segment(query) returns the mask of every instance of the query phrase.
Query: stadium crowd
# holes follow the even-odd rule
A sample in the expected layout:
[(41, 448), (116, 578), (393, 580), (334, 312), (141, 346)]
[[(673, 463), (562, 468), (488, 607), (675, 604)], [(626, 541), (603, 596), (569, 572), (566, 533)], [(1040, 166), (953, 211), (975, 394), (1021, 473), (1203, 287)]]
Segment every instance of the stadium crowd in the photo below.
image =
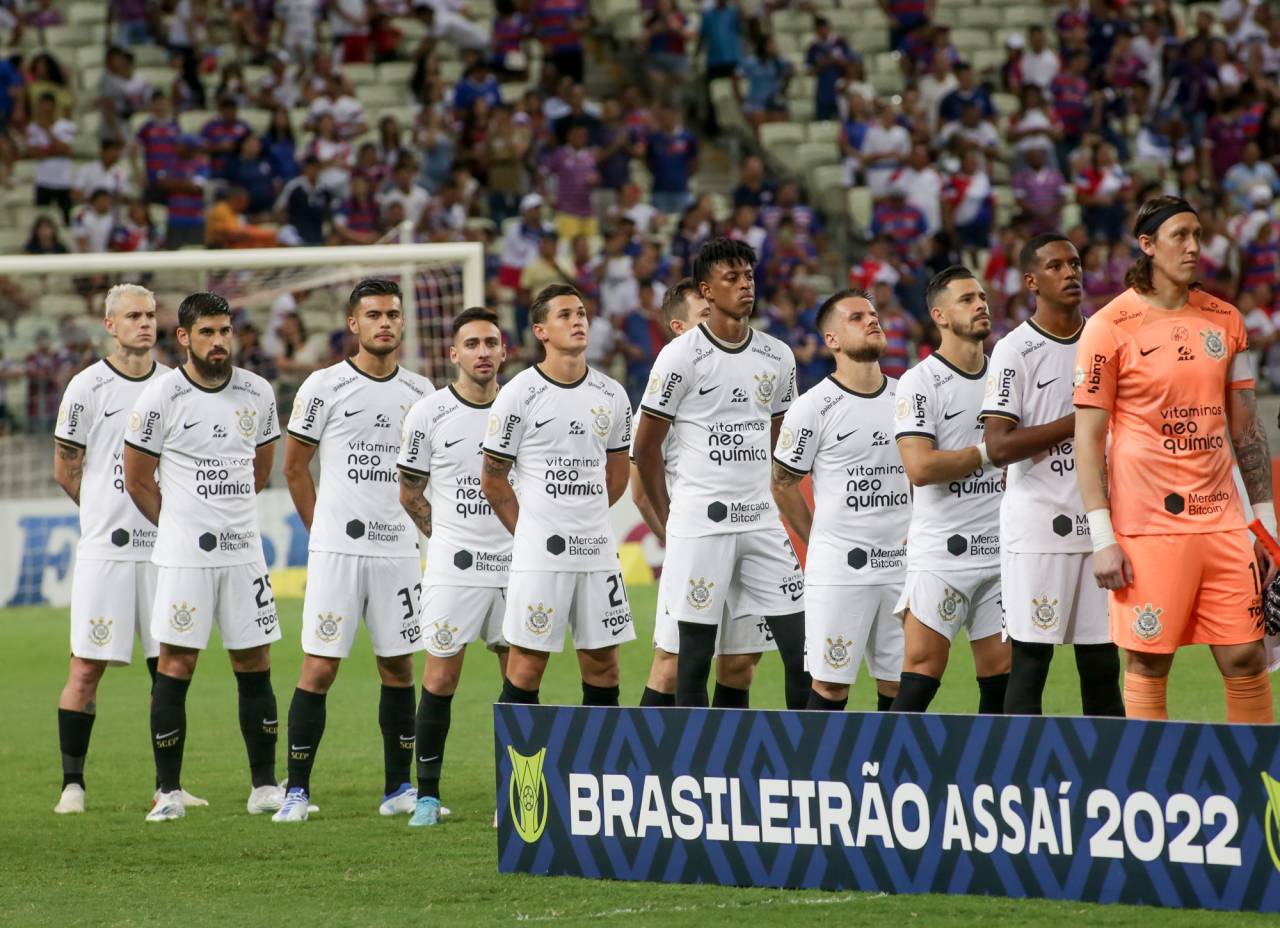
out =
[[(1280, 381), (1280, 14), (1267, 2), (1233, 0), (1187, 7), (1165, 0), (1104, 0), (940, 7), (931, 0), (888, 0), (850, 10), (801, 0), (646, 0), (635, 7), (571, 0), (501, 0), (474, 12), (459, 0), (269, 0), (242, 4), (110, 0), (99, 61), (49, 38), (76, 27), (85, 5), (3, 0), (0, 22), (8, 48), (0, 67), (0, 196), (22, 233), (11, 243), (26, 255), (385, 242), (484, 240), (489, 304), (501, 308), (512, 346), (532, 346), (526, 310), (532, 294), (554, 281), (578, 285), (603, 324), (592, 325), (589, 362), (619, 374), (635, 403), (664, 338), (659, 310), (666, 287), (688, 273), (691, 256), (716, 233), (750, 243), (760, 257), (757, 323), (794, 347), (804, 390), (833, 366), (811, 323), (818, 304), (844, 281), (873, 291), (891, 344), (882, 368), (897, 377), (937, 344), (923, 301), (927, 276), (963, 259), (982, 272), (992, 293), (996, 340), (1032, 312), (1015, 257), (1030, 235), (1062, 229), (1082, 251), (1088, 312), (1122, 290), (1135, 205), (1162, 191), (1188, 197), (1206, 225), (1200, 277), (1206, 289), (1237, 304), (1273, 390)], [(94, 330), (107, 277), (76, 278), (87, 314), (50, 315), (19, 279), (0, 280), (0, 318), (9, 347), (0, 359), (1, 430), (49, 431), (65, 383), (96, 356)], [(240, 363), (278, 382), (300, 379), (349, 352), (338, 317), (331, 332), (306, 332), (301, 316), (285, 309), (240, 330)]]

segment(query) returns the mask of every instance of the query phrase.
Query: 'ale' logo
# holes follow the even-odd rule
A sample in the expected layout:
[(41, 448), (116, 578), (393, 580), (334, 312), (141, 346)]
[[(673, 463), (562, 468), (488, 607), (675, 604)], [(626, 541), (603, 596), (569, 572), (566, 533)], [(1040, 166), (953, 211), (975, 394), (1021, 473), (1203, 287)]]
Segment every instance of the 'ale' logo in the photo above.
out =
[(512, 746), (508, 745), (508, 752), (512, 767), (509, 785), (509, 806), (513, 824), (518, 835), (527, 843), (535, 842), (542, 836), (547, 820), (549, 800), (543, 765), (546, 749), (540, 749), (536, 754), (526, 757), (516, 752)]

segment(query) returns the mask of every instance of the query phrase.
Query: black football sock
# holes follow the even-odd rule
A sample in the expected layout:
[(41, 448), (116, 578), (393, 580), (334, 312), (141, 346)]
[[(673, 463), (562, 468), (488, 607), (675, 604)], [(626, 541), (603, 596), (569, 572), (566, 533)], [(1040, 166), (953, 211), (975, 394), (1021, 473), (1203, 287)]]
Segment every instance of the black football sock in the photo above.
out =
[(58, 708), (58, 725), (63, 774), (63, 787), (74, 784), (84, 788), (85, 784), (83, 772), (92, 729), (96, 714)]
[(1004, 714), (1041, 715), (1043, 694), (1053, 656), (1054, 646), (1050, 644), (1020, 641), (1010, 638), (1011, 652), (1011, 667), (1003, 708)]
[(179, 789), (186, 724), (185, 702), (190, 682), (158, 673), (152, 694), (151, 717), (151, 729), (157, 777), (157, 788), (169, 792)]
[(1010, 678), (1010, 673), (977, 678), (980, 694), (978, 714), (1004, 714), (1005, 708), (1006, 694)]
[(807, 704), (805, 708), (811, 710), (834, 711), (838, 712), (842, 711), (846, 708), (848, 701), (848, 697), (838, 700), (831, 700), (825, 697), (813, 689), (810, 689), (807, 700)]
[(516, 686), (508, 679), (504, 677), (502, 690), (498, 702), (502, 703), (535, 705), (539, 704), (539, 689), (526, 690)]
[(787, 709), (804, 709), (808, 704), (808, 695), (812, 687), (812, 680), (805, 667), (805, 625), (803, 612), (779, 616), (767, 616), (766, 620), (783, 662), (785, 674), (785, 696)]
[(419, 797), (439, 798), (439, 788), (445, 745), (450, 726), (453, 695), (441, 696), (432, 693), (423, 686), (416, 716), (415, 733), (416, 769)]
[(158, 657), (151, 658), (146, 658), (145, 663), (151, 679), (152, 686), (154, 686), (158, 670)]
[(238, 688), (239, 721), (246, 748), (253, 788), (277, 785), (275, 759), (278, 728), (277, 703), (271, 684), (270, 670), (235, 672)]
[(310, 778), (326, 722), (326, 693), (313, 693), (296, 687), (291, 701), (288, 717), (288, 745), (287, 764), (288, 784), (290, 788), (300, 788), (310, 793)]
[(899, 691), (891, 706), (891, 711), (900, 712), (923, 712), (927, 710), (940, 685), (941, 680), (926, 675), (909, 672), (902, 672)]
[(593, 685), (584, 681), (582, 685), (583, 697), (582, 706), (618, 707), (620, 703), (620, 689), (618, 685), (602, 687)]
[(640, 707), (674, 707), (676, 704), (674, 693), (662, 693), (645, 686), (641, 699), (639, 703)]
[(382, 684), (379, 708), (379, 720), (384, 746), (385, 794), (389, 795), (411, 780), (410, 772), (414, 761), (415, 711), (415, 690), (412, 684), (407, 687), (391, 686)]
[(1118, 648), (1112, 642), (1088, 645), (1074, 645), (1076, 662), (1079, 675), (1083, 714), (1087, 716), (1100, 716), (1123, 717), (1125, 713), (1120, 685), (1120, 664)]
[(891, 710), (894, 702), (895, 697), (883, 693), (877, 692), (877, 711), (883, 712)]
[(717, 681), (714, 686), (711, 704), (712, 708), (722, 708), (745, 709), (749, 708), (749, 689), (741, 689), (727, 685)]
[(676, 706), (685, 707), (708, 707), (707, 687), (713, 661), (717, 628), (713, 625), (706, 625), (684, 621), (678, 621), (680, 649), (677, 658)]

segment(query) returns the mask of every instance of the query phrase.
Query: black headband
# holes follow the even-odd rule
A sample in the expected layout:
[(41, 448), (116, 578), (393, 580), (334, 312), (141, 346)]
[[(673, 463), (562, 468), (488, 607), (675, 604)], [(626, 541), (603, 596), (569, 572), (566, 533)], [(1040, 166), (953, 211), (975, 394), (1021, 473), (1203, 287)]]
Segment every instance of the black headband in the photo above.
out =
[(1198, 215), (1192, 207), (1184, 201), (1179, 201), (1154, 211), (1144, 220), (1135, 221), (1133, 233), (1135, 238), (1145, 235), (1154, 235), (1160, 226), (1173, 216), (1186, 212)]

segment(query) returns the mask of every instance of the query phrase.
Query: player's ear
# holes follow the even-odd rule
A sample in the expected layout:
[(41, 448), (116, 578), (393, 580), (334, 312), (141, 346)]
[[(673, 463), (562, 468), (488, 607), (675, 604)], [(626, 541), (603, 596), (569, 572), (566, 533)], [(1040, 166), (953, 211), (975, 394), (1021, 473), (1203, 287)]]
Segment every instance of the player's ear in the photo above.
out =
[(188, 330), (179, 326), (175, 331), (176, 339), (179, 345), (185, 348), (190, 348), (190, 335)]
[(930, 306), (929, 311), (930, 317), (939, 329), (948, 328), (945, 317), (940, 308), (936, 306)]
[(837, 352), (839, 349), (839, 340), (833, 331), (824, 331), (822, 335), (825, 345), (833, 352)]
[(1147, 235), (1143, 235), (1138, 237), (1138, 243), (1141, 251), (1149, 257), (1154, 255), (1155, 249), (1155, 244), (1154, 237)]
[(451, 345), (449, 348), (449, 358), (451, 364), (458, 365), (458, 353), (455, 346)]
[(1038, 285), (1036, 284), (1034, 275), (1028, 273), (1024, 273), (1023, 278), (1025, 289), (1034, 294), (1038, 295)]
[(357, 334), (358, 330), (356, 315), (353, 313), (348, 313), (346, 317), (346, 322), (349, 333)]

